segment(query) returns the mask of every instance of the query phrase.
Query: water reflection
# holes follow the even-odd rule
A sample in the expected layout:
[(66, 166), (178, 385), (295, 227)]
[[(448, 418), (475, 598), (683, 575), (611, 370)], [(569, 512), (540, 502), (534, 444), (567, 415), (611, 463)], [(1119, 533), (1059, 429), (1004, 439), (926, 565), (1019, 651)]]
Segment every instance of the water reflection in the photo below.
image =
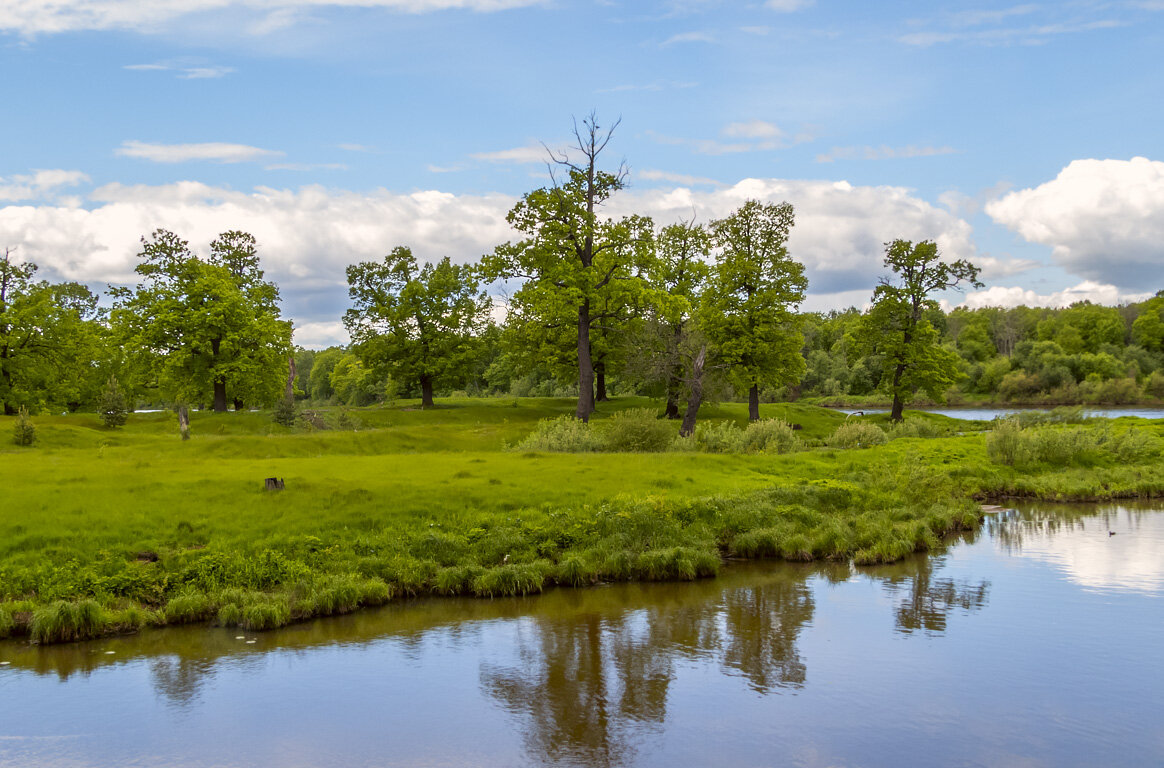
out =
[(1164, 558), (1160, 555), (1164, 544), (1164, 517), (1147, 504), (1124, 503), (1119, 505), (1044, 505), (1023, 507), (988, 523), (987, 529), (1003, 550), (1012, 556), (1033, 558), (1054, 565), (1072, 581), (1090, 590), (1108, 592), (1137, 592), (1154, 595), (1164, 592)]
[[(646, 745), (674, 736), (675, 721), (710, 689), (731, 690), (732, 716), (743, 723), (760, 703), (821, 701), (842, 682), (884, 669), (903, 670), (920, 648), (909, 636), (943, 637), (947, 648), (997, 647), (1002, 640), (971, 641), (973, 630), (992, 622), (951, 623), (951, 616), (1004, 613), (1018, 590), (994, 586), (1016, 561), (1033, 563), (1043, 573), (1061, 573), (1076, 583), (1142, 592), (1164, 581), (1164, 515), (1131, 507), (1026, 508), (989, 519), (981, 533), (960, 538), (962, 546), (876, 568), (852, 568), (845, 564), (744, 563), (730, 565), (719, 579), (681, 584), (617, 584), (585, 590), (557, 590), (538, 597), (490, 600), (423, 600), (238, 638), (237, 629), (175, 629), (73, 645), (36, 648), (14, 643), (0, 644), (1, 687), (9, 670), (71, 684), (123, 668), (148, 681), (162, 709), (186, 722), (222, 707), (224, 691), (252, 691), (313, 667), (320, 680), (375, 657), (387, 666), (376, 675), (361, 673), (351, 694), (354, 707), (371, 710), (405, 678), (399, 669), (423, 669), (457, 660), (457, 686), (470, 688), (479, 708), (505, 720), (531, 764), (606, 766), (650, 762)], [(871, 642), (890, 617), (897, 645), (883, 642), (876, 650), (862, 648), (866, 632)], [(423, 705), (441, 694), (410, 688), (407, 693)], [(873, 676), (867, 685), (875, 699), (887, 680)], [(917, 699), (940, 699), (942, 692), (922, 692)], [(85, 686), (70, 686), (74, 696), (84, 696)], [(878, 699), (862, 716), (886, 706)], [(458, 712), (468, 722), (482, 715)], [(1015, 673), (998, 675), (1015, 684)], [(831, 600), (839, 592), (850, 602)], [(392, 714), (407, 722), (407, 711)]]
[(946, 632), (948, 616), (955, 608), (967, 613), (982, 608), (987, 604), (991, 583), (985, 579), (975, 580), (935, 577), (935, 571), (941, 571), (943, 557), (916, 557), (894, 565), (885, 567), (881, 576), (885, 591), (899, 599), (895, 612), (896, 629), (900, 632), (908, 633), (920, 630), (934, 635)]

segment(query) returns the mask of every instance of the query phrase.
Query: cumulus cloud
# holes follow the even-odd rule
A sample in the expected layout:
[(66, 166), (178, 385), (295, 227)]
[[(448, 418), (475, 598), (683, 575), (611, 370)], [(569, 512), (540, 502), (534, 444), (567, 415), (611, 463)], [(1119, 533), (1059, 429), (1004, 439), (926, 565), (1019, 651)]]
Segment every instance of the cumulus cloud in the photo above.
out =
[(263, 21), (252, 28), (252, 33), (261, 34), (284, 25), (300, 11), (328, 7), (380, 8), (393, 11), (416, 14), (456, 9), (484, 12), (493, 12), (542, 4), (545, 0), (56, 0), (52, 2), (37, 0), (17, 0), (0, 4), (0, 31), (11, 31), (27, 35), (46, 34), (85, 30), (127, 29), (144, 32), (157, 31), (189, 14), (237, 11), (259, 14)]
[[(298, 342), (320, 345), (341, 341), (337, 323), (347, 305), (344, 267), (358, 261), (380, 258), (395, 245), (410, 245), (419, 258), (433, 260), (448, 255), (458, 262), (469, 262), (515, 236), (504, 217), (517, 198), (504, 194), (456, 195), (432, 190), (405, 194), (379, 190), (363, 193), (308, 186), (295, 189), (258, 188), (247, 193), (188, 181), (158, 186), (110, 184), (89, 193), (84, 207), (47, 204), (0, 206), (0, 243), (18, 247), (22, 257), (40, 264), (48, 275), (96, 284), (133, 282), (140, 237), (158, 228), (173, 230), (202, 251), (219, 232), (241, 228), (256, 235), (266, 271), (281, 287), (287, 313), (303, 330)], [(613, 198), (605, 213), (616, 216), (633, 212), (651, 215), (660, 225), (695, 216), (701, 222), (724, 216), (750, 198), (794, 203), (798, 215), (789, 246), (794, 257), (806, 263), (812, 299), (805, 306), (834, 308), (866, 300), (882, 270), (883, 243), (897, 237), (937, 239), (947, 258), (974, 258), (969, 225), (946, 210), (914, 197), (907, 189), (895, 187), (855, 187), (844, 182), (749, 179), (733, 185), (701, 190), (682, 188), (628, 191)]]
[(830, 294), (849, 291), (871, 291), (883, 271), (884, 244), (896, 238), (936, 240), (945, 257), (977, 259), (970, 225), (950, 212), (914, 196), (910, 190), (900, 187), (854, 186), (842, 181), (747, 179), (727, 187), (708, 190), (674, 189), (632, 190), (611, 200), (611, 210), (620, 213), (638, 212), (653, 216), (658, 223), (692, 218), (705, 222), (727, 215), (750, 198), (770, 202), (789, 201), (796, 208), (796, 221), (788, 245), (793, 257), (805, 263), (812, 294)]
[(1027, 241), (1051, 246), (1053, 260), (1069, 272), (1091, 280), (1128, 289), (1143, 288), (1146, 281), (1159, 283), (1164, 256), (1164, 163), (1137, 156), (1129, 160), (1074, 160), (1052, 180), (1034, 188), (1014, 191), (986, 204), (985, 211), (995, 221), (1016, 232)]
[(1077, 285), (1045, 294), (1015, 286), (1008, 287), (993, 286), (983, 290), (971, 291), (966, 294), (962, 305), (972, 309), (987, 307), (1010, 307), (1021, 306), (1066, 307), (1077, 302), (1090, 301), (1097, 304), (1114, 305), (1126, 302), (1137, 302), (1151, 297), (1152, 292), (1125, 292), (1113, 285), (1100, 283), (1093, 281), (1083, 281)]
[(29, 174), (0, 177), (0, 202), (12, 202), (30, 200), (42, 200), (54, 197), (63, 188), (75, 187), (90, 180), (85, 173), (75, 170), (47, 169), (37, 170)]
[(114, 153), (121, 156), (147, 160), (160, 163), (177, 163), (193, 161), (212, 161), (222, 163), (231, 163), (246, 162), (281, 157), (284, 153), (247, 145), (217, 142), (177, 144), (157, 144), (128, 139)]

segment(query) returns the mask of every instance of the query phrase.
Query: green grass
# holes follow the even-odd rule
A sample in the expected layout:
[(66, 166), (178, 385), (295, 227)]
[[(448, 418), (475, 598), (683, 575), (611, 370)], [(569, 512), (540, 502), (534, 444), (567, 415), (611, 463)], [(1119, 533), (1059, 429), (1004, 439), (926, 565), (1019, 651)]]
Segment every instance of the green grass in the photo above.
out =
[[(5, 500), (0, 517), (0, 635), (27, 636), (35, 642), (60, 642), (166, 624), (212, 623), (258, 630), (422, 594), (504, 596), (618, 580), (691, 579), (715, 575), (724, 557), (769, 557), (889, 562), (938, 545), (947, 533), (976, 525), (980, 514), (972, 498), (1005, 494), (1053, 498), (1103, 498), (1164, 493), (1164, 475), (1155, 456), (1124, 461), (1092, 449), (1087, 466), (1039, 464), (1024, 470), (989, 459), (981, 425), (912, 413), (920, 427), (896, 431), (885, 445), (855, 451), (825, 446), (846, 416), (807, 404), (762, 405), (761, 416), (801, 424), (792, 452), (549, 453), (513, 449), (543, 420), (572, 412), (573, 401), (558, 399), (462, 400), (421, 412), (414, 403), (348, 411), (349, 429), (315, 430), (275, 426), (268, 413), (193, 414), (191, 441), (179, 440), (173, 414), (133, 414), (123, 430), (107, 430), (96, 415), (37, 416), (39, 442), (34, 448), (0, 445)], [(726, 404), (701, 410), (707, 424), (746, 424), (746, 405)], [(595, 414), (596, 429), (622, 411), (659, 406), (643, 398), (619, 398)], [(283, 477), (286, 491), (265, 492), (263, 478)], [(877, 430), (884, 420), (869, 416), (858, 423)], [(659, 422), (657, 426), (677, 432), (677, 422)], [(1158, 437), (1161, 424), (1141, 428)]]

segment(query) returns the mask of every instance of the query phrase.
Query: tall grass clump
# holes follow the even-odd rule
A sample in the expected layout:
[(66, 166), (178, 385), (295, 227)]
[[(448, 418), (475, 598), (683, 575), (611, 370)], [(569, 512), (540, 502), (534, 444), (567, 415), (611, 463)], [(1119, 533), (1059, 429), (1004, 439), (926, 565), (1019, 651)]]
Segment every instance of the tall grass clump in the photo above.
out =
[(0, 639), (8, 638), (13, 632), (15, 628), (15, 621), (10, 611), (7, 607), (0, 605)]
[(755, 453), (776, 453), (781, 454), (796, 451), (802, 447), (801, 441), (790, 424), (780, 419), (765, 419), (752, 422), (743, 430), (742, 439), (743, 451)]
[(996, 420), (994, 428), (986, 437), (986, 444), (987, 456), (992, 462), (1009, 466), (1021, 466), (1026, 464), (1029, 460), (1030, 451), (1023, 428), (1018, 418), (1009, 418)]
[(695, 441), (700, 450), (710, 453), (736, 453), (742, 450), (744, 442), (744, 431), (734, 421), (727, 420), (718, 422), (704, 422), (697, 425), (694, 436)]
[(1005, 418), (1017, 420), (1019, 425), (1025, 427), (1045, 425), (1082, 424), (1092, 419), (1086, 413), (1082, 406), (1060, 406), (1047, 411), (1030, 410), (1017, 412)]
[(525, 451), (568, 452), (600, 452), (604, 447), (602, 437), (594, 431), (588, 423), (568, 415), (550, 419), (543, 419), (539, 421), (534, 431), (517, 445), (516, 449)]
[(169, 600), (164, 609), (164, 616), (167, 623), (172, 624), (188, 624), (208, 621), (217, 615), (217, 607), (208, 595), (196, 592), (191, 592), (177, 595)]
[(618, 412), (613, 415), (603, 430), (605, 449), (614, 452), (661, 452), (667, 450), (674, 438), (674, 433), (669, 423), (658, 418), (652, 409), (633, 409)]
[(36, 439), (36, 427), (31, 420), (27, 407), (21, 406), (18, 411), (14, 425), (14, 441), (17, 446), (29, 446), (33, 445)]
[(902, 421), (891, 424), (888, 430), (888, 439), (909, 438), (933, 438), (945, 435), (948, 431), (924, 419), (905, 419)]
[(866, 448), (885, 444), (888, 439), (886, 433), (874, 424), (861, 421), (850, 421), (839, 426), (827, 441), (828, 447), (845, 449), (856, 448)]
[(96, 637), (104, 633), (108, 619), (106, 613), (94, 599), (86, 599), (78, 602), (57, 601), (49, 605), (36, 609), (33, 613), (30, 629), (31, 642), (42, 644), (76, 641)]

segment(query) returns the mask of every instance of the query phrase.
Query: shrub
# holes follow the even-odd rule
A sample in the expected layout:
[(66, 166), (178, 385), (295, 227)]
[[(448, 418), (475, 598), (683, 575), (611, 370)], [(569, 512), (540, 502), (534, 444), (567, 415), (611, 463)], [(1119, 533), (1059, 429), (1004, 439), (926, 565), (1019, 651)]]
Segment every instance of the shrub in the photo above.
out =
[(539, 421), (534, 431), (516, 446), (516, 450), (529, 451), (572, 452), (593, 452), (602, 450), (603, 443), (599, 435), (594, 432), (589, 424), (571, 416), (562, 416), (554, 419), (544, 419)]
[(274, 422), (289, 428), (294, 426), (298, 419), (298, 411), (297, 406), (293, 398), (283, 397), (275, 406), (272, 417)]
[(723, 421), (713, 423), (705, 422), (697, 425), (694, 437), (696, 443), (702, 451), (712, 453), (730, 453), (742, 451), (745, 431), (732, 421)]
[(766, 452), (782, 454), (797, 450), (801, 447), (801, 441), (789, 423), (779, 419), (765, 419), (750, 423), (743, 431), (742, 440), (743, 450), (750, 452)]
[(986, 446), (988, 458), (993, 462), (1010, 466), (1019, 466), (1025, 463), (1029, 458), (1029, 451), (1023, 432), (1023, 428), (1017, 418), (996, 419), (994, 429), (986, 436)]
[(908, 419), (890, 425), (888, 432), (889, 439), (908, 438), (932, 438), (940, 436), (947, 431), (924, 419)]
[(126, 398), (115, 376), (110, 376), (101, 398), (100, 411), (102, 420), (107, 428), (117, 428), (122, 426), (126, 423), (128, 416), (128, 407)]
[(32, 446), (36, 439), (36, 427), (32, 422), (26, 407), (21, 406), (18, 412), (16, 420), (14, 424), (14, 442), (19, 446)]
[(1150, 396), (1157, 399), (1164, 399), (1164, 371), (1160, 370), (1156, 370), (1148, 378), (1145, 383), (1145, 393)]
[(860, 421), (849, 421), (839, 426), (827, 442), (829, 447), (838, 448), (865, 448), (885, 444), (888, 438), (885, 432), (872, 423)]
[(615, 413), (606, 426), (603, 433), (606, 450), (617, 452), (664, 452), (670, 445), (674, 437), (674, 432), (667, 421), (658, 419), (654, 411), (650, 409), (634, 409)]

